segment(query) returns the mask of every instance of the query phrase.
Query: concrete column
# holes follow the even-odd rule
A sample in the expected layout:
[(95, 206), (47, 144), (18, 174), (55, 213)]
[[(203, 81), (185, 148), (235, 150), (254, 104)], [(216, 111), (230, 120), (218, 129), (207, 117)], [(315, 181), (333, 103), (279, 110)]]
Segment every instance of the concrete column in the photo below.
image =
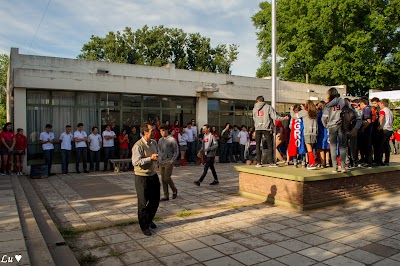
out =
[(196, 119), (198, 128), (200, 129), (203, 125), (208, 123), (208, 100), (207, 93), (199, 93), (196, 100)]
[[(13, 119), (14, 117), (13, 124), (15, 133), (17, 129), (20, 128), (24, 129), (24, 134), (27, 134), (27, 127), (26, 94), (26, 88), (14, 88), (14, 110), (11, 110), (14, 112)], [(27, 164), (27, 156), (25, 156), (24, 163), (23, 168), (24, 166), (24, 172), (28, 174), (30, 170), (30, 166), (28, 169)]]

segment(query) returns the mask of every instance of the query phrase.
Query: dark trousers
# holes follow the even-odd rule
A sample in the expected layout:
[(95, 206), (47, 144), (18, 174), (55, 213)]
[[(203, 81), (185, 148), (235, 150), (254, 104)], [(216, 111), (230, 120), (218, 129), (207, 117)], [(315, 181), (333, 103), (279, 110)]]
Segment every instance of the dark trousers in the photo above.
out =
[(62, 174), (67, 174), (68, 172), (68, 167), (69, 161), (71, 157), (72, 152), (71, 150), (67, 150), (63, 149), (61, 150), (62, 162)]
[[(114, 155), (114, 147), (104, 147), (104, 170), (107, 170), (108, 169), (109, 159), (112, 159)], [(111, 168), (112, 170), (112, 167)]]
[(51, 172), (52, 160), (53, 162), (54, 149), (50, 149), (52, 150), (45, 150), (43, 151), (44, 153), (45, 164), (48, 166), (48, 174), (49, 176)]
[(214, 164), (215, 157), (206, 157), (206, 162), (204, 166), (204, 170), (202, 175), (199, 180), (201, 182), (202, 182), (207, 174), (209, 168), (211, 169), (214, 179), (214, 180), (218, 180), (217, 174), (215, 169)]
[(390, 146), (389, 142), (391, 141), (390, 138), (393, 134), (393, 131), (383, 130), (383, 150), (382, 148), (384, 155), (385, 153), (385, 158), (384, 163), (389, 163), (390, 159)]
[(244, 155), (245, 149), (245, 145), (241, 145), (240, 143), (240, 161), (244, 162)]
[(240, 156), (240, 147), (239, 142), (233, 142), (233, 154), (235, 161), (239, 160)]
[(187, 142), (187, 154), (188, 162), (194, 162), (195, 145), (195, 142)]
[(378, 130), (374, 130), (372, 133), (372, 142), (374, 158), (373, 157), (373, 162), (377, 164), (381, 164), (382, 163), (383, 151), (382, 152), (383, 144), (383, 132)]
[(350, 133), (347, 133), (348, 147), (348, 153), (349, 161), (351, 165), (355, 165), (353, 164), (358, 161), (358, 157), (357, 142), (357, 136), (358, 135), (354, 136)]
[(364, 132), (360, 134), (360, 142), (359, 144), (361, 156), (361, 160), (363, 163), (372, 164), (372, 149), (371, 140), (372, 138), (371, 133)]
[(76, 171), (79, 172), (79, 169), (80, 157), (82, 157), (83, 166), (83, 170), (86, 171), (87, 169), (87, 147), (78, 147), (80, 148), (76, 148)]
[(96, 171), (100, 171), (100, 150), (98, 151), (90, 151), (90, 170), (93, 171), (94, 169), (94, 164), (95, 166)]
[(227, 162), (235, 162), (236, 160), (234, 156), (233, 149), (233, 143), (227, 143)]
[(142, 230), (148, 229), (150, 224), (153, 220), (158, 208), (160, 199), (160, 184), (159, 179), (157, 174), (151, 176), (141, 176), (135, 175), (135, 185), (137, 194), (138, 204), (138, 216), (139, 224)]
[(256, 157), (257, 163), (261, 163), (261, 154), (262, 156), (261, 147), (261, 146), (262, 137), (263, 133), (266, 139), (266, 163), (268, 164), (272, 164), (276, 162), (274, 162), (273, 153), (273, 135), (272, 131), (262, 130), (257, 130), (256, 133)]
[(227, 159), (228, 150), (227, 143), (219, 143), (220, 149), (220, 156), (219, 161), (222, 163), (226, 163), (228, 158)]

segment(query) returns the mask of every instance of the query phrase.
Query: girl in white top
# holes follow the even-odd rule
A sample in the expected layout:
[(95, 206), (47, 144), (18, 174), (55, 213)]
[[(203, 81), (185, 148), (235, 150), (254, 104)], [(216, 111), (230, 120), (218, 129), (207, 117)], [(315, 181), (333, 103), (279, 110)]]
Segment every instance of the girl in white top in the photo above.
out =
[(187, 144), (188, 136), (183, 127), (181, 127), (178, 135), (178, 139), (179, 147), (181, 155), (181, 161), (180, 166), (182, 167), (186, 166), (185, 159), (185, 155), (187, 148)]

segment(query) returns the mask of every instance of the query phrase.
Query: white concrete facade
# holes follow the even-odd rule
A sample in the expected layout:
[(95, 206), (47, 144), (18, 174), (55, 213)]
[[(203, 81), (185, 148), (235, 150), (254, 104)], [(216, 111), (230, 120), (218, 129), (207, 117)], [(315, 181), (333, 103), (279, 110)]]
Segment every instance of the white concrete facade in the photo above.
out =
[[(257, 96), (263, 95), (266, 101), (271, 101), (271, 80), (236, 76), (176, 69), (174, 65), (170, 64), (164, 67), (156, 67), (72, 59), (19, 54), (18, 48), (11, 48), (10, 65), (7, 92), (8, 97), (7, 104), (7, 118), (14, 123), (15, 128), (27, 128), (26, 90), (77, 91), (87, 92), (126, 93), (148, 95), (162, 95), (191, 97), (196, 98), (196, 119), (199, 126), (208, 122), (208, 99), (243, 100), (255, 101)], [(277, 111), (285, 111), (288, 104), (303, 103), (307, 100), (323, 100), (329, 87), (278, 80), (277, 85)], [(345, 88), (338, 88), (341, 95), (346, 94)]]

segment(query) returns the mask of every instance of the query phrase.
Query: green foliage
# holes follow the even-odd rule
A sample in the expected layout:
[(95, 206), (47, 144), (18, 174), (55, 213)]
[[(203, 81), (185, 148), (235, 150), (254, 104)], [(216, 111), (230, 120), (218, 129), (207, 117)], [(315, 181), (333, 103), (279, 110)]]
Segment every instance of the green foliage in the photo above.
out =
[(391, 107), (394, 117), (393, 126), (393, 130), (396, 131), (400, 128), (400, 110), (394, 108), (400, 108), (400, 102), (392, 102), (390, 103)]
[(184, 211), (183, 211), (177, 214), (178, 217), (185, 218), (195, 215), (200, 214), (200, 212), (197, 212), (186, 210)]
[(1, 54), (0, 57), (0, 122), (1, 128), (6, 122), (6, 93), (7, 75), (9, 63), (9, 58), (7, 54)]
[[(346, 84), (353, 95), (365, 95), (369, 89), (387, 90), (400, 88), (400, 20), (400, 0), (277, 0), (277, 38), (278, 54), (281, 58), (282, 67), (280, 76), (287, 80), (305, 82), (308, 73), (311, 83), (328, 85), (341, 84)], [(258, 52), (262, 59), (262, 64), (259, 70), (264, 68), (263, 62), (271, 57), (271, 3), (262, 1), (259, 6), (260, 10), (252, 17), (253, 23), (258, 31)]]
[(125, 63), (155, 66), (162, 66), (170, 63), (174, 63), (176, 68), (219, 73), (230, 73), (232, 64), (237, 58), (238, 53), (237, 50), (238, 46), (234, 44), (228, 45), (222, 43), (212, 48), (210, 39), (202, 36), (198, 33), (185, 33), (183, 30), (175, 28), (168, 28), (161, 26), (150, 28), (147, 25), (133, 32), (131, 28), (126, 27), (123, 32), (109, 32), (104, 38), (92, 35), (89, 42), (83, 45), (82, 52), (78, 57), (84, 59), (111, 62)]

